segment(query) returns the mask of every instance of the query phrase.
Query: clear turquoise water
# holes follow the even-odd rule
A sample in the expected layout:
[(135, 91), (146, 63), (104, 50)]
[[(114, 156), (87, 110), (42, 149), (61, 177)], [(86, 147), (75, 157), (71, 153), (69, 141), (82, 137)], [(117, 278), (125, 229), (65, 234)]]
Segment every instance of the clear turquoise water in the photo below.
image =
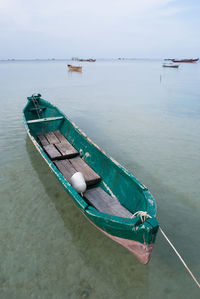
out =
[(200, 169), (200, 64), (183, 64), (178, 70), (162, 68), (161, 61), (98, 61), (94, 63), (83, 63), (83, 73), (68, 73), (66, 67), (67, 61), (16, 61), (14, 62), (0, 62), (0, 157), (1, 161), (0, 192), (0, 298), (5, 299), (42, 298), (40, 299), (89, 298), (199, 298), (199, 290), (159, 232), (150, 263), (146, 266), (142, 265), (127, 251), (95, 229), (80, 213), (28, 139), (25, 130), (22, 119), (22, 110), (26, 102), (26, 97), (35, 92), (40, 92), (44, 98), (52, 102), (62, 110), (102, 148), (132, 172), (147, 186), (156, 199), (160, 225), (172, 241), (196, 276), (200, 281), (200, 198), (199, 193)]

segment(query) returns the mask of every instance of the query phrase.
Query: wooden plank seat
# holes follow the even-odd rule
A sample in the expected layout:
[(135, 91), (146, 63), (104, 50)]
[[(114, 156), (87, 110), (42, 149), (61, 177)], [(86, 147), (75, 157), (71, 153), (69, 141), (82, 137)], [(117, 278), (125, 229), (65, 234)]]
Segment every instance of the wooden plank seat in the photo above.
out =
[(59, 131), (53, 131), (55, 132), (51, 132), (44, 134), (40, 134), (37, 136), (43, 148), (50, 158), (51, 159), (53, 160), (58, 159), (70, 158), (75, 156), (78, 155), (78, 152)]
[(39, 134), (41, 135), (37, 135), (38, 138), (42, 146), (50, 145), (49, 144), (49, 142), (48, 141), (43, 134)]
[(70, 182), (70, 179), (75, 172), (81, 172), (83, 175), (85, 179), (87, 186), (90, 186), (98, 183), (101, 179), (99, 175), (83, 160), (79, 157), (74, 157), (76, 158), (62, 160), (56, 161), (54, 163), (59, 170), (68, 181)]
[(69, 160), (65, 159), (67, 160), (59, 160), (54, 162), (54, 163), (56, 166), (66, 179), (66, 180), (70, 182), (70, 179), (76, 171), (69, 161)]
[(45, 134), (44, 135), (47, 140), (48, 140), (49, 144), (53, 144), (60, 143), (59, 139), (58, 139), (54, 133), (55, 132), (50, 132)]
[(53, 132), (60, 142), (63, 143), (67, 142), (68, 143), (67, 139), (63, 136), (59, 130), (57, 130)]
[(43, 148), (50, 158), (52, 160), (58, 159), (62, 158), (62, 156), (60, 152), (58, 151), (54, 145), (55, 144), (49, 144), (45, 146), (43, 146)]
[(126, 218), (131, 218), (132, 214), (132, 213), (127, 210), (126, 208), (121, 205), (119, 201), (108, 194), (101, 188), (100, 187), (96, 187), (88, 190), (84, 193), (84, 196), (88, 202), (90, 204), (94, 207), (99, 211), (109, 214)]
[(85, 180), (87, 184), (87, 186), (93, 185), (99, 183), (101, 179), (99, 175), (88, 165), (85, 161), (78, 157), (76, 157), (74, 158), (69, 160), (72, 165), (76, 170), (76, 171), (81, 172), (83, 173)]

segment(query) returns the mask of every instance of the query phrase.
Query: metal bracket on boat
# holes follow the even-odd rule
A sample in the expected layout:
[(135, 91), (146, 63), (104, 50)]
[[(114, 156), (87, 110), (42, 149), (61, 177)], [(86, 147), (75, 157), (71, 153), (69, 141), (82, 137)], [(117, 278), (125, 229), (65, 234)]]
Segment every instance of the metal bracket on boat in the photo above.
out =
[(34, 98), (39, 97), (40, 99), (41, 95), (42, 94), (37, 93), (33, 93), (31, 97)]
[(34, 99), (40, 98), (41, 96), (42, 95), (38, 93), (34, 93), (29, 97), (26, 98), (30, 101)]
[(81, 148), (79, 151), (80, 157), (83, 157), (83, 150)]

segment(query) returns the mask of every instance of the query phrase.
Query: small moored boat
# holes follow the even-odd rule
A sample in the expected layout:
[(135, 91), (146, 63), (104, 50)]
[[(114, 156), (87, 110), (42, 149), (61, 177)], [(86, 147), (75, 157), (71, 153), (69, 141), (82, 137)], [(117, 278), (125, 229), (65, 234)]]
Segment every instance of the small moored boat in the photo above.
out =
[(70, 196), (75, 204), (94, 226), (100, 230), (106, 235), (126, 248), (137, 257), (140, 262), (144, 264), (148, 263), (156, 238), (159, 226), (156, 217), (156, 204), (154, 198), (145, 186), (141, 183), (128, 171), (118, 163), (95, 144), (72, 122), (56, 107), (41, 98), (40, 94), (27, 97), (28, 101), (23, 111), (25, 125), (28, 135), (37, 149), (48, 165)]
[(96, 60), (97, 59), (93, 59), (89, 58), (91, 59), (78, 59), (78, 61), (85, 62), (95, 62)]
[(82, 72), (82, 66), (77, 66), (69, 65), (68, 63), (68, 71), (73, 72), (74, 71), (78, 72)]
[(193, 63), (198, 62), (199, 58), (195, 58), (197, 59), (171, 59), (172, 62), (179, 63)]
[(178, 64), (170, 63), (163, 63), (162, 67), (163, 66), (164, 67), (173, 68), (177, 68), (180, 66)]

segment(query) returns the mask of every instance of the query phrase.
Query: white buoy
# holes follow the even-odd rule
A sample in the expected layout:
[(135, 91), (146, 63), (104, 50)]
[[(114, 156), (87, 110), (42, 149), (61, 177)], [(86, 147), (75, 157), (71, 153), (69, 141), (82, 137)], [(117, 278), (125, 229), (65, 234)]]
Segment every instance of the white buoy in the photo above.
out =
[(70, 181), (72, 186), (78, 193), (82, 193), (85, 192), (86, 188), (86, 184), (83, 174), (81, 172), (77, 172), (71, 177)]

